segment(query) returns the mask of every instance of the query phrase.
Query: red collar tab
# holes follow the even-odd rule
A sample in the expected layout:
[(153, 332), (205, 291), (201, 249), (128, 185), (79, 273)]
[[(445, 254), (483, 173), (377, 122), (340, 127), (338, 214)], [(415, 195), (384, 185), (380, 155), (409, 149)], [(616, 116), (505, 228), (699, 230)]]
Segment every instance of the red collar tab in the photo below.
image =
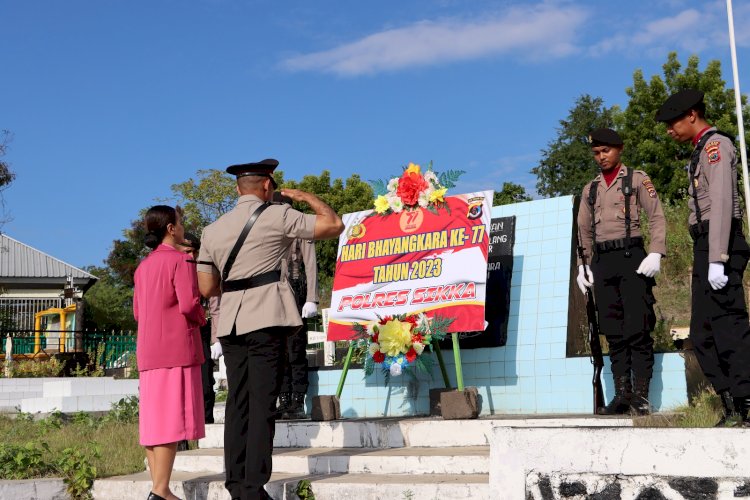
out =
[(709, 126), (701, 130), (692, 140), (693, 146), (696, 146), (697, 144), (705, 133), (713, 127)]

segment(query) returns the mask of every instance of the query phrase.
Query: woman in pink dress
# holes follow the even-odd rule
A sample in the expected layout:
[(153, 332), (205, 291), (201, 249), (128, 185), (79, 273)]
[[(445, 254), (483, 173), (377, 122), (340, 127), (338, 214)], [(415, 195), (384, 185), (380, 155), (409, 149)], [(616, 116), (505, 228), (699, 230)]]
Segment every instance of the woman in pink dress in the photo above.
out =
[(205, 436), (201, 375), (200, 367), (204, 360), (199, 329), (205, 322), (205, 315), (200, 303), (195, 264), (190, 257), (174, 247), (183, 241), (184, 231), (181, 209), (158, 205), (149, 209), (144, 219), (148, 233), (144, 243), (153, 250), (136, 268), (133, 304), (135, 318), (138, 323), (137, 350), (137, 361), (140, 373), (139, 395), (140, 399), (139, 429), (141, 445), (145, 447), (153, 486), (148, 500), (180, 500), (168, 489), (178, 441), (195, 440)]

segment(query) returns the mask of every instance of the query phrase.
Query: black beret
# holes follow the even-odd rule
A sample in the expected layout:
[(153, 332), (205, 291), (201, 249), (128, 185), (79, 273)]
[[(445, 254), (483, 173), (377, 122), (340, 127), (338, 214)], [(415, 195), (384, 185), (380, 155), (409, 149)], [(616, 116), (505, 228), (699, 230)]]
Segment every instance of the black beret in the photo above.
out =
[(234, 165), (227, 167), (226, 172), (239, 178), (245, 176), (254, 175), (267, 177), (271, 179), (274, 188), (275, 190), (278, 186), (272, 175), (272, 173), (279, 163), (276, 159), (265, 159), (258, 162)]
[(589, 141), (591, 146), (613, 146), (618, 147), (623, 145), (623, 142), (618, 133), (611, 129), (607, 128), (600, 128), (592, 131), (589, 136)]
[(684, 89), (670, 96), (659, 109), (655, 116), (656, 121), (663, 122), (667, 122), (678, 118), (690, 110), (700, 106), (703, 100), (704, 94), (698, 90), (690, 89)]

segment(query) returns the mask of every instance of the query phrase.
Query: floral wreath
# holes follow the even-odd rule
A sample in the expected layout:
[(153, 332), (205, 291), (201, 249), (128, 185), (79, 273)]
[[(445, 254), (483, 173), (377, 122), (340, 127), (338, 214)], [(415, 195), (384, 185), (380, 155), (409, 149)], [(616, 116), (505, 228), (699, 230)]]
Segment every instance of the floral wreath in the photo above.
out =
[(387, 215), (393, 213), (399, 213), (405, 210), (414, 210), (419, 207), (424, 208), (437, 215), (439, 208), (449, 209), (445, 199), (445, 194), (449, 188), (455, 187), (455, 183), (465, 171), (449, 171), (439, 174), (432, 170), (432, 162), (423, 174), (420, 166), (410, 162), (400, 177), (393, 177), (386, 184), (383, 180), (370, 181), (376, 196), (374, 203), (374, 212), (379, 215)]
[(456, 319), (436, 315), (430, 319), (423, 313), (410, 313), (383, 317), (364, 325), (358, 323), (354, 323), (355, 338), (363, 342), (366, 349), (364, 367), (365, 375), (371, 375), (376, 365), (380, 365), (387, 380), (389, 376), (399, 376), (404, 371), (415, 367), (422, 372), (430, 373), (434, 362), (434, 358), (425, 356), (425, 352), (433, 351), (435, 343), (445, 338), (449, 325)]

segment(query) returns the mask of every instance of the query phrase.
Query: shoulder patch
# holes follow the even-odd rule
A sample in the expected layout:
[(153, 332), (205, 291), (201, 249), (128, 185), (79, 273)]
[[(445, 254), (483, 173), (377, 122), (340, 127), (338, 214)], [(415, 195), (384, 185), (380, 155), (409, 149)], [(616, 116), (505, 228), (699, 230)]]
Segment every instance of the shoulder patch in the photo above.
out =
[(713, 164), (718, 162), (721, 160), (720, 151), (720, 141), (716, 140), (717, 141), (711, 141), (707, 143), (704, 149), (707, 154), (708, 158), (709, 164)]
[(652, 182), (649, 178), (646, 178), (642, 183), (651, 198), (656, 198), (657, 194)]

